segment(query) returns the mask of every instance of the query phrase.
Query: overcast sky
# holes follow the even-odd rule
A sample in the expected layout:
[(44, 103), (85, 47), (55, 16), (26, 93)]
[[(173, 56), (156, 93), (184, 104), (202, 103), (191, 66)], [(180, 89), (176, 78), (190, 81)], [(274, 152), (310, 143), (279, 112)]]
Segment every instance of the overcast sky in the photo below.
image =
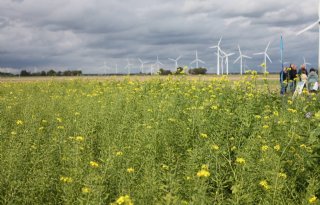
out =
[[(268, 52), (273, 62), (268, 69), (272, 71), (280, 70), (280, 35), (283, 34), (285, 46), (284, 55), (286, 61), (302, 65), (304, 55), (313, 66), (317, 67), (318, 43), (318, 32), (317, 27), (299, 36), (295, 35), (298, 31), (315, 22), (318, 18), (317, 10), (318, 0), (301, 1), (297, 0), (183, 0), (37, 0), (0, 0), (0, 67), (5, 70), (18, 69), (26, 69), (30, 71), (53, 68), (62, 70), (69, 69), (82, 69), (84, 73), (104, 73), (104, 62), (113, 69), (117, 63), (120, 72), (128, 72), (124, 69), (128, 58), (137, 71), (140, 65), (138, 58), (154, 63), (158, 55), (165, 68), (172, 70), (175, 64), (167, 59), (183, 55), (179, 65), (189, 65), (195, 57), (195, 51), (198, 50), (199, 58), (206, 62), (205, 67), (209, 68), (209, 73), (216, 72), (217, 62), (214, 49), (208, 48), (218, 43), (219, 37), (223, 36), (221, 45), (222, 49), (228, 52), (237, 52), (230, 59), (230, 70), (234, 72), (239, 71), (239, 64), (232, 64), (238, 55), (237, 44), (241, 46), (243, 53), (255, 58), (246, 61), (247, 69), (262, 70), (259, 66), (263, 60), (263, 56), (252, 56), (256, 52), (262, 52), (270, 40), (271, 44)], [(150, 64), (146, 64), (146, 70), (150, 69)]]

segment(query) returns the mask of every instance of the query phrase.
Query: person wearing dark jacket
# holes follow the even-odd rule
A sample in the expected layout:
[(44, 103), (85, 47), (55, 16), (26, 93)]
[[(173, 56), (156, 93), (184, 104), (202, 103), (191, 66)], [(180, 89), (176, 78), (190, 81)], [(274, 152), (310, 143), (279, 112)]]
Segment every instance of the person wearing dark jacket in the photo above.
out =
[(290, 67), (288, 72), (289, 76), (289, 87), (290, 91), (294, 92), (296, 87), (298, 75), (297, 72), (297, 68), (295, 64), (290, 64)]
[(288, 68), (283, 68), (283, 69), (280, 73), (280, 81), (281, 89), (280, 94), (283, 95), (285, 94), (287, 89), (288, 83)]

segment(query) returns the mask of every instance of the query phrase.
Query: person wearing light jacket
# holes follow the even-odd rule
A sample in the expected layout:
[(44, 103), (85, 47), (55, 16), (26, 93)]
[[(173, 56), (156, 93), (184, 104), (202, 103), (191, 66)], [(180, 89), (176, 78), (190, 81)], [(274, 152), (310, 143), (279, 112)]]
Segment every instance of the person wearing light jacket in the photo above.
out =
[(308, 88), (310, 92), (318, 91), (317, 90), (316, 88), (315, 90), (315, 85), (318, 84), (318, 74), (317, 74), (315, 69), (313, 67), (312, 69), (311, 67), (310, 72), (308, 76)]

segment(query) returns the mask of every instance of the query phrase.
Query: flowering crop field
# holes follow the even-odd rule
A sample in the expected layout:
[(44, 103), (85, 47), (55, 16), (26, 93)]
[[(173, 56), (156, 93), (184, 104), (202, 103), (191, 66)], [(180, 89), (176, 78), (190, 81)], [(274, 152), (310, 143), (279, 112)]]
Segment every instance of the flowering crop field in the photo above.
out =
[(294, 100), (289, 96), (280, 96), (277, 89), (271, 89), (267, 81), (258, 83), (255, 75), (232, 82), (226, 78), (218, 78), (208, 81), (169, 77), (142, 81), (127, 78), (123, 80), (73, 80), (30, 82), (1, 82), (0, 91), (0, 204), (111, 204), (116, 205), (147, 204), (193, 204), (319, 204), (320, 190), (320, 112), (319, 95), (304, 93)]

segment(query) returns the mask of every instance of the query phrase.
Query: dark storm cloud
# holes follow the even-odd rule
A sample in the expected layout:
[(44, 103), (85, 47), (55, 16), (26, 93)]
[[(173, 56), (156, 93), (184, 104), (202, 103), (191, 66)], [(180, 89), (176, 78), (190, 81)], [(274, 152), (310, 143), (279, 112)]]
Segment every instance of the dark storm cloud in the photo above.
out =
[[(155, 62), (157, 55), (168, 68), (174, 64), (167, 59), (183, 55), (182, 64), (189, 65), (195, 56), (195, 50), (198, 50), (199, 57), (205, 61), (210, 72), (215, 72), (216, 63), (215, 50), (208, 47), (216, 44), (223, 35), (222, 48), (229, 52), (237, 52), (237, 45), (240, 44), (244, 53), (251, 55), (255, 52), (263, 51), (268, 42), (272, 42), (269, 53), (274, 62), (271, 69), (277, 70), (279, 66), (279, 35), (284, 34), (286, 60), (301, 63), (300, 59), (304, 54), (312, 64), (316, 65), (317, 48), (316, 44), (317, 40), (316, 29), (310, 31), (296, 38), (295, 33), (317, 20), (317, 1), (313, 0), (308, 2), (284, 0), (261, 0), (257, 1), (247, 0), (226, 0), (222, 1), (210, 0), (143, 0), (139, 1), (129, 0), (120, 1), (116, 0), (101, 1), (97, 0), (71, 0), (67, 1), (59, 0), (52, 1), (44, 0), (40, 1), (32, 0), (5, 0), (0, 2), (0, 67), (25, 68), (37, 67), (47, 69), (51, 67), (70, 68), (83, 68), (85, 72), (103, 72), (104, 60), (111, 68), (117, 64), (122, 72), (126, 72), (123, 68), (127, 63), (127, 59), (135, 64), (134, 69), (140, 67), (137, 58), (141, 58), (150, 62)], [(252, 60), (247, 61), (248, 67), (258, 69), (262, 61), (262, 57), (256, 57)], [(238, 70), (239, 65), (232, 65), (231, 70)], [(236, 56), (229, 61), (234, 60)]]

